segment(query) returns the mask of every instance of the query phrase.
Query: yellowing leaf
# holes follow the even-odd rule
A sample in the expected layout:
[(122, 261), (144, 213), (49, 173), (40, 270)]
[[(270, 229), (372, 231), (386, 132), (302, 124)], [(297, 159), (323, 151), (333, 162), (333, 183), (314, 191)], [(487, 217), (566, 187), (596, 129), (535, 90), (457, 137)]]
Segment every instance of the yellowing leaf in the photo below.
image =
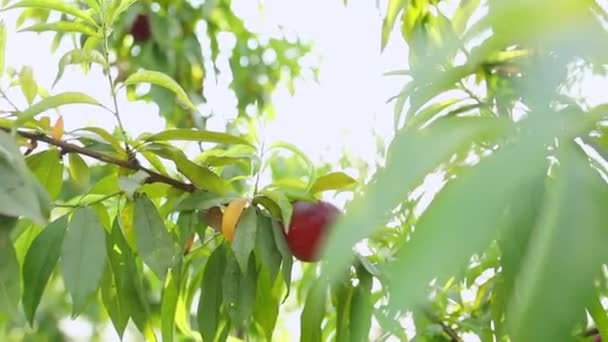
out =
[(61, 139), (64, 133), (64, 125), (63, 116), (60, 115), (55, 124), (54, 126), (53, 124), (51, 135), (54, 139), (59, 140)]
[(155, 71), (145, 70), (144, 71), (140, 71), (133, 74), (126, 79), (124, 83), (125, 86), (143, 83), (149, 83), (163, 87), (173, 92), (181, 102), (191, 109), (197, 111), (196, 106), (191, 101), (181, 86), (171, 77), (163, 73)]

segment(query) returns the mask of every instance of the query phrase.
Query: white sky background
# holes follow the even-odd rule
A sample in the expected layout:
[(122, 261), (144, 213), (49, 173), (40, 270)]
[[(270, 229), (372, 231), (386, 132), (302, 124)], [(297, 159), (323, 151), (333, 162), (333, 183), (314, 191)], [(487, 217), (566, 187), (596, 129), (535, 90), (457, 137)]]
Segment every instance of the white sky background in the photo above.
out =
[[(297, 81), (295, 97), (290, 96), (284, 86), (277, 91), (273, 99), (278, 119), (269, 123), (265, 133), (267, 143), (280, 140), (295, 144), (315, 161), (323, 159), (337, 161), (344, 146), (373, 164), (376, 151), (373, 129), (389, 139), (392, 133), (393, 104), (385, 104), (388, 98), (398, 92), (404, 82), (403, 78), (381, 76), (386, 71), (405, 68), (407, 61), (406, 47), (396, 31), (386, 50), (380, 53), (380, 33), (382, 17), (373, 0), (351, 0), (345, 7), (341, 0), (265, 0), (263, 14), (258, 10), (258, 1), (234, 0), (236, 13), (245, 18), (247, 27), (258, 33), (273, 33), (279, 24), (314, 43), (314, 51), (322, 55), (320, 85), (309, 80)], [(50, 88), (57, 72), (57, 60), (74, 46), (66, 40), (54, 55), (49, 54), (53, 34), (14, 33), (15, 22), (20, 10), (0, 13), (9, 30), (5, 64), (18, 70), (24, 65), (33, 66), (35, 79), (52, 94), (67, 91), (80, 91), (90, 95), (109, 106), (111, 102), (107, 81), (98, 67), (85, 76), (77, 65), (69, 67), (55, 88)], [(127, 130), (134, 136), (144, 132), (156, 132), (164, 129), (164, 121), (158, 117), (155, 105), (142, 102), (128, 102), (122, 91), (119, 95), (120, 111)], [(68, 131), (88, 124), (111, 129), (115, 126), (114, 118), (106, 110), (84, 105), (73, 105), (60, 108)], [(217, 117), (210, 121), (209, 130), (224, 130), (225, 120), (234, 117), (234, 97), (220, 86), (209, 85), (204, 91)], [(590, 104), (596, 104), (604, 98), (608, 83), (605, 79), (595, 78), (588, 80), (579, 92), (588, 98)], [(294, 341), (299, 338), (299, 317), (290, 315), (288, 322)], [(25, 108), (25, 102), (18, 89), (8, 93), (21, 108)]]

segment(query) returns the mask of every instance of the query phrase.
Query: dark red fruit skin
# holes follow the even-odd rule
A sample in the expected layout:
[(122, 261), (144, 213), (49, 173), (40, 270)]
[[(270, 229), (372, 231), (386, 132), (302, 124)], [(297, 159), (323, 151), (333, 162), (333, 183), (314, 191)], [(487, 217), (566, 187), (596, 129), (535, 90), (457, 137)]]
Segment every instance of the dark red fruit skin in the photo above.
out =
[(146, 41), (150, 38), (151, 34), (151, 30), (148, 16), (144, 14), (139, 14), (131, 27), (130, 32), (136, 42)]
[(314, 262), (319, 260), (319, 248), (323, 243), (328, 231), (340, 214), (340, 210), (333, 205), (327, 202), (321, 201), (314, 203), (300, 201), (294, 203), (292, 217), (289, 230), (286, 234), (287, 243), (292, 253), (298, 260), (306, 262)]

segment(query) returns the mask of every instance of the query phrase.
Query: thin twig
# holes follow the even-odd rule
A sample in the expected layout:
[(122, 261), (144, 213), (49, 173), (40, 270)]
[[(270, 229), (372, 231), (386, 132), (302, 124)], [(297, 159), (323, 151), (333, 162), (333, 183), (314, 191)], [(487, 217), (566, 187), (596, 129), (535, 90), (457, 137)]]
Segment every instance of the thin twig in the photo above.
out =
[(6, 100), (9, 105), (13, 108), (15, 112), (20, 112), (19, 108), (17, 107), (15, 103), (13, 103), (3, 90), (0, 89), (0, 97), (1, 97)]
[(117, 121), (120, 130), (125, 140), (125, 151), (130, 152), (129, 146), (127, 142), (127, 136), (126, 131), (123, 124), (120, 116), (115, 85), (115, 83), (111, 75), (110, 65), (109, 50), (109, 42), (107, 31), (108, 30), (104, 29), (104, 56), (107, 67), (107, 77), (110, 88), (114, 107), (114, 111), (111, 111), (114, 115)]
[[(124, 168), (136, 171), (142, 171), (148, 174), (148, 178), (144, 181), (147, 183), (164, 183), (170, 185), (175, 188), (188, 192), (193, 192), (197, 188), (192, 184), (182, 182), (149, 169), (142, 166), (135, 160), (125, 160), (116, 158), (100, 152), (96, 151), (61, 140), (56, 139), (41, 133), (36, 133), (19, 130), (16, 132), (21, 136), (36, 141), (40, 141), (55, 146), (60, 147), (64, 153), (75, 153), (87, 156), (100, 161), (120, 166)], [(0, 129), (10, 133), (11, 128), (0, 126)]]
[(446, 324), (432, 313), (429, 311), (425, 310), (425, 313), (428, 318), (435, 323), (440, 325), (443, 331), (450, 337), (450, 341), (453, 342), (462, 342), (461, 338), (458, 335), (451, 327)]

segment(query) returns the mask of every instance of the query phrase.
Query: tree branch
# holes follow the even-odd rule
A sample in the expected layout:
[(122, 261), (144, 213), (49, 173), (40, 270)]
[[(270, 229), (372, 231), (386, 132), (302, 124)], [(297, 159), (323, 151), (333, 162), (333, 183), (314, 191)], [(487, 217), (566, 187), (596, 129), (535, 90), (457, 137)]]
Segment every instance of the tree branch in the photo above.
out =
[[(40, 141), (55, 146), (59, 147), (66, 153), (75, 153), (87, 156), (94, 159), (135, 171), (142, 171), (147, 173), (148, 177), (145, 182), (148, 183), (162, 183), (167, 184), (175, 188), (188, 192), (193, 192), (197, 188), (192, 184), (182, 182), (149, 169), (142, 166), (135, 160), (131, 161), (119, 159), (100, 152), (99, 152), (61, 140), (56, 139), (41, 133), (36, 133), (19, 130), (16, 132), (21, 136), (36, 141)], [(10, 128), (0, 126), (0, 129), (10, 133)]]

